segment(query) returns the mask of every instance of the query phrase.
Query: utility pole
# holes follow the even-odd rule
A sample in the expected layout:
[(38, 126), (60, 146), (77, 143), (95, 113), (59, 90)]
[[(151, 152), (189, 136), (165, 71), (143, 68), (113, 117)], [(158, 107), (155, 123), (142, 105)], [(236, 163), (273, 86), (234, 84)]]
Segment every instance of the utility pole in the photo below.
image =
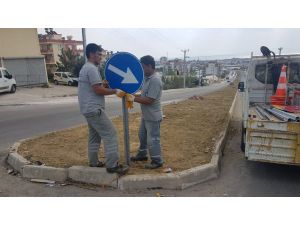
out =
[(283, 48), (281, 47), (278, 48), (279, 52), (279, 55), (281, 55), (281, 52)]
[(184, 79), (184, 83), (183, 87), (186, 88), (186, 68), (187, 70), (186, 63), (186, 57), (187, 59), (186, 53), (189, 52), (189, 49), (183, 49), (185, 50), (181, 50), (184, 54), (184, 66), (183, 71)]
[(84, 28), (82, 28), (82, 35), (83, 45), (84, 55), (85, 63), (87, 61), (86, 54), (86, 29)]

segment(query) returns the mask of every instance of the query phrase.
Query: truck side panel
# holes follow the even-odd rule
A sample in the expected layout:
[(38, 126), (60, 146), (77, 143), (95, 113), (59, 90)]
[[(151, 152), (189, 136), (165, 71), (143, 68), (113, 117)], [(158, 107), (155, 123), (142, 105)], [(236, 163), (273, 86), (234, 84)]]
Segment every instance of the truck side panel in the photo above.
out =
[[(249, 119), (246, 134), (246, 151), (245, 153), (249, 160), (270, 162), (275, 163), (292, 164), (296, 164), (300, 163), (300, 136), (299, 125), (296, 123), (285, 123), (265, 121), (250, 121)], [(289, 124), (295, 124), (293, 126)]]

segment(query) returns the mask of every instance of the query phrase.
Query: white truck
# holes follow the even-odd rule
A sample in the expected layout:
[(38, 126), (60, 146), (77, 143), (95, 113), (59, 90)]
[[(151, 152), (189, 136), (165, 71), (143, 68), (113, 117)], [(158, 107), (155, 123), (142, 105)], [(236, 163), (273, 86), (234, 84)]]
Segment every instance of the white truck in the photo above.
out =
[(6, 92), (15, 93), (16, 91), (16, 81), (13, 77), (7, 70), (6, 68), (2, 67), (0, 67), (0, 93)]
[[(239, 90), (243, 97), (243, 115), (241, 149), (245, 152), (245, 156), (248, 160), (265, 162), (283, 164), (300, 165), (300, 106), (300, 97), (295, 94), (300, 92), (300, 55), (280, 55), (275, 57), (256, 56), (252, 56), (249, 65), (248, 69), (238, 86)], [(298, 109), (298, 111), (290, 112), (272, 107), (270, 100), (271, 95), (274, 95), (277, 88), (279, 75), (280, 76), (282, 65), (287, 65), (287, 78), (288, 94), (286, 98), (292, 97), (292, 107)]]

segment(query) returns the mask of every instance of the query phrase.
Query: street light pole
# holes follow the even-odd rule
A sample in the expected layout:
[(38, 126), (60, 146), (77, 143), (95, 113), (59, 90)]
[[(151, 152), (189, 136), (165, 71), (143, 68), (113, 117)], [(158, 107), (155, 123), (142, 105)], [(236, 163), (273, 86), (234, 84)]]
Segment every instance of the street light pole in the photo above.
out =
[(186, 88), (186, 57), (187, 59), (186, 53), (190, 50), (188, 49), (183, 49), (185, 50), (181, 50), (184, 54), (184, 69), (183, 73), (184, 77), (184, 88)]
[(86, 29), (84, 28), (82, 28), (82, 35), (83, 45), (84, 55), (85, 63), (87, 61), (86, 54)]

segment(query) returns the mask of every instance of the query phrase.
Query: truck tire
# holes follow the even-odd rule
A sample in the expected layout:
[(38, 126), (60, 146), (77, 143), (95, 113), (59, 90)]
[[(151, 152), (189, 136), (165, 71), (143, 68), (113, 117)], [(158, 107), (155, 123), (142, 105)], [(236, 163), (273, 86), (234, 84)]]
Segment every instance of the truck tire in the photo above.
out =
[(68, 83), (68, 86), (72, 86), (72, 82), (70, 80)]
[(54, 80), (54, 84), (57, 85), (59, 84), (57, 80)]
[(246, 139), (245, 141), (246, 137), (246, 130), (243, 125), (242, 123), (241, 141), (241, 146), (240, 147), (242, 152), (245, 152), (245, 143)]
[(15, 93), (16, 91), (16, 85), (14, 83), (11, 88), (10, 93)]

